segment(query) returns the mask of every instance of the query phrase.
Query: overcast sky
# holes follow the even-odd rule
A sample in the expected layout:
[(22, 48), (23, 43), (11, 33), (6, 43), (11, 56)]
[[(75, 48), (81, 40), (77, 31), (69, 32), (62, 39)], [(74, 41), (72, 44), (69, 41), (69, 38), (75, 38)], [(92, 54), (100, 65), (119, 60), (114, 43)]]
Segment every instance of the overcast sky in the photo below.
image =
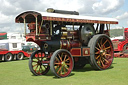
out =
[(117, 18), (119, 20), (119, 24), (117, 25), (112, 26), (112, 28), (121, 27), (128, 27), (128, 0), (0, 0), (1, 5), (0, 6), (0, 32), (23, 32), (23, 27), (20, 25), (15, 23), (15, 17), (19, 14), (25, 11), (32, 10), (43, 11), (44, 13), (46, 9), (49, 8), (59, 9), (66, 10), (77, 11), (81, 14), (79, 15), (93, 16), (108, 17)]

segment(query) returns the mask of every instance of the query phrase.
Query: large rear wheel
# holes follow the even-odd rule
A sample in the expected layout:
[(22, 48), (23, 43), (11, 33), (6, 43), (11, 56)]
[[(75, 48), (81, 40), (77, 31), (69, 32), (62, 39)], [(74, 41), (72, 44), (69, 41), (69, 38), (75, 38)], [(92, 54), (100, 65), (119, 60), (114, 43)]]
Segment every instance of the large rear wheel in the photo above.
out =
[(113, 61), (114, 52), (112, 43), (110, 39), (107, 35), (101, 34), (100, 35), (96, 35), (91, 39), (89, 43), (90, 51), (90, 63), (94, 69), (103, 70), (104, 70), (110, 67)]
[(73, 59), (70, 53), (69, 52), (69, 51), (62, 49), (58, 49), (60, 50), (55, 51), (51, 57), (50, 64), (51, 71), (55, 74), (55, 76), (59, 77), (60, 78), (66, 77), (69, 76), (69, 75), (71, 72), (73, 68), (74, 64)]
[(47, 57), (46, 57), (44, 52), (40, 50), (38, 50), (33, 53), (32, 54), (29, 60), (29, 68), (32, 73), (37, 76), (40, 75), (44, 75), (49, 71), (50, 67), (48, 63), (44, 63), (47, 61)]

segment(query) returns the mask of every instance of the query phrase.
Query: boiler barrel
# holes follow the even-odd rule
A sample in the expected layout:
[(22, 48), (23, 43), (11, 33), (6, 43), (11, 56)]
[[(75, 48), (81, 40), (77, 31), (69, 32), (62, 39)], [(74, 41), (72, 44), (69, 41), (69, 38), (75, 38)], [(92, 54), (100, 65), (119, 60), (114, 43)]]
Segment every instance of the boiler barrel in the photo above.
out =
[(65, 40), (61, 40), (60, 43), (60, 49), (65, 49), (69, 50), (73, 47), (80, 47), (81, 45), (82, 44), (78, 41), (71, 41)]
[(78, 41), (74, 41), (62, 40), (58, 41), (60, 40), (55, 40), (57, 41), (43, 41), (42, 44), (42, 50), (49, 52), (53, 52), (57, 50), (58, 49), (65, 49), (69, 50), (73, 47), (80, 47), (81, 45), (82, 44)]

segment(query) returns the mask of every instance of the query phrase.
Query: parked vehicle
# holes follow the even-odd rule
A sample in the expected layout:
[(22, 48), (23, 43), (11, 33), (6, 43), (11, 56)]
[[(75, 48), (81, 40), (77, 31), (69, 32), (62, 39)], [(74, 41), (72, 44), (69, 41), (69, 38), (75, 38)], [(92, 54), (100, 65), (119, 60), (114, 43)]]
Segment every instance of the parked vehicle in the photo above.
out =
[(0, 60), (6, 61), (6, 62), (14, 60), (23, 60), (24, 57), (29, 57), (31, 55), (23, 51), (9, 51), (4, 49), (0, 49)]
[(113, 46), (114, 46), (114, 50), (116, 53), (115, 52), (115, 57), (128, 57), (128, 28), (125, 28), (124, 31), (124, 38), (122, 39), (116, 39), (112, 40)]
[(37, 50), (38, 49), (34, 46), (24, 45), (23, 47), (22, 45), (22, 50), (26, 52), (33, 52)]
[[(97, 70), (103, 70), (108, 69), (111, 65), (113, 61), (114, 52), (113, 47), (113, 45), (109, 37), (110, 24), (118, 24), (118, 22), (116, 19), (110, 18), (95, 17), (87, 16), (80, 16), (78, 12), (74, 11), (67, 11), (59, 10), (50, 9), (46, 10), (50, 13), (43, 12), (29, 11), (27, 11), (22, 13), (18, 15), (15, 19), (16, 23), (24, 23), (26, 41), (32, 41), (38, 44), (41, 49), (42, 50), (38, 50), (33, 53), (32, 54), (29, 60), (29, 67), (31, 72), (35, 75), (45, 75), (51, 68), (51, 70), (55, 75), (56, 76), (60, 78), (69, 76), (73, 68), (82, 68), (88, 63), (90, 63), (93, 68)], [(26, 33), (26, 28), (27, 26), (30, 31), (30, 33)], [(94, 27), (94, 24), (98, 26)], [(28, 23), (27, 25), (25, 24)]]
[[(29, 57), (31, 55), (27, 53), (23, 51), (22, 52), (21, 46), (22, 48), (22, 42), (20, 40), (14, 39), (16, 40), (12, 39), (7, 39), (7, 33), (5, 38), (5, 34), (4, 36), (1, 36), (4, 38), (1, 38), (0, 43), (0, 60), (7, 61), (17, 60), (21, 60), (25, 57)], [(0, 34), (1, 35), (4, 33)]]

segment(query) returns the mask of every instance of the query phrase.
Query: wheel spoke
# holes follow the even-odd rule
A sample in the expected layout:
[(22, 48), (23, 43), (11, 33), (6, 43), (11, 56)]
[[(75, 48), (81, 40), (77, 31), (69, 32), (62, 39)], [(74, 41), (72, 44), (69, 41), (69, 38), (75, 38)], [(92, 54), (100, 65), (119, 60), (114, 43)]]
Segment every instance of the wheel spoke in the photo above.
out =
[(38, 64), (36, 68), (35, 69), (35, 73), (38, 67)]
[(38, 65), (39, 64), (35, 64), (35, 65), (32, 66), (34, 67)]
[(56, 60), (59, 61), (59, 60), (56, 56)]
[(66, 68), (64, 66), (63, 70), (64, 68), (64, 73), (66, 73)]
[(70, 65), (70, 63), (65, 63), (66, 65)]
[(39, 66), (38, 74), (42, 74), (40, 72), (40, 68)]
[(108, 60), (104, 58), (104, 60), (108, 63), (110, 62)]
[(103, 44), (102, 46), (104, 46), (108, 40), (106, 40)]
[(101, 44), (101, 48), (104, 48), (102, 46), (102, 42), (103, 38), (102, 37), (100, 44)]
[(100, 49), (96, 47), (95, 47), (99, 52)]
[(65, 66), (64, 67), (68, 70), (70, 69)]
[(103, 63), (103, 62), (100, 58), (100, 61), (103, 67), (105, 66)]
[(59, 65), (62, 63), (55, 63), (53, 64)]
[(58, 54), (60, 60), (62, 63), (62, 59), (60, 55)]
[(104, 54), (107, 56), (111, 56), (111, 54)]
[(112, 47), (110, 47), (110, 46), (105, 48), (102, 50), (106, 50)]
[(99, 43), (97, 43), (100, 49), (102, 49)]
[(63, 52), (61, 55), (61, 59), (63, 56)]
[(62, 67), (61, 65), (59, 69), (57, 72), (58, 73), (59, 73)]
[(98, 66), (100, 66), (100, 59), (98, 59), (97, 64), (98, 62)]
[(55, 68), (55, 70), (59, 67), (57, 66), (53, 67)]
[(64, 59), (64, 63), (65, 62), (67, 55), (65, 55)]
[(99, 54), (99, 50), (98, 52), (95, 52), (95, 54)]
[(60, 74), (62, 74), (62, 70), (61, 69)]
[(65, 60), (65, 62), (69, 60), (69, 58)]
[(43, 71), (43, 69), (41, 65), (40, 66), (42, 73)]
[(37, 62), (37, 61), (32, 60), (32, 62), (38, 63)]
[(100, 56), (100, 55), (96, 57), (96, 61)]

